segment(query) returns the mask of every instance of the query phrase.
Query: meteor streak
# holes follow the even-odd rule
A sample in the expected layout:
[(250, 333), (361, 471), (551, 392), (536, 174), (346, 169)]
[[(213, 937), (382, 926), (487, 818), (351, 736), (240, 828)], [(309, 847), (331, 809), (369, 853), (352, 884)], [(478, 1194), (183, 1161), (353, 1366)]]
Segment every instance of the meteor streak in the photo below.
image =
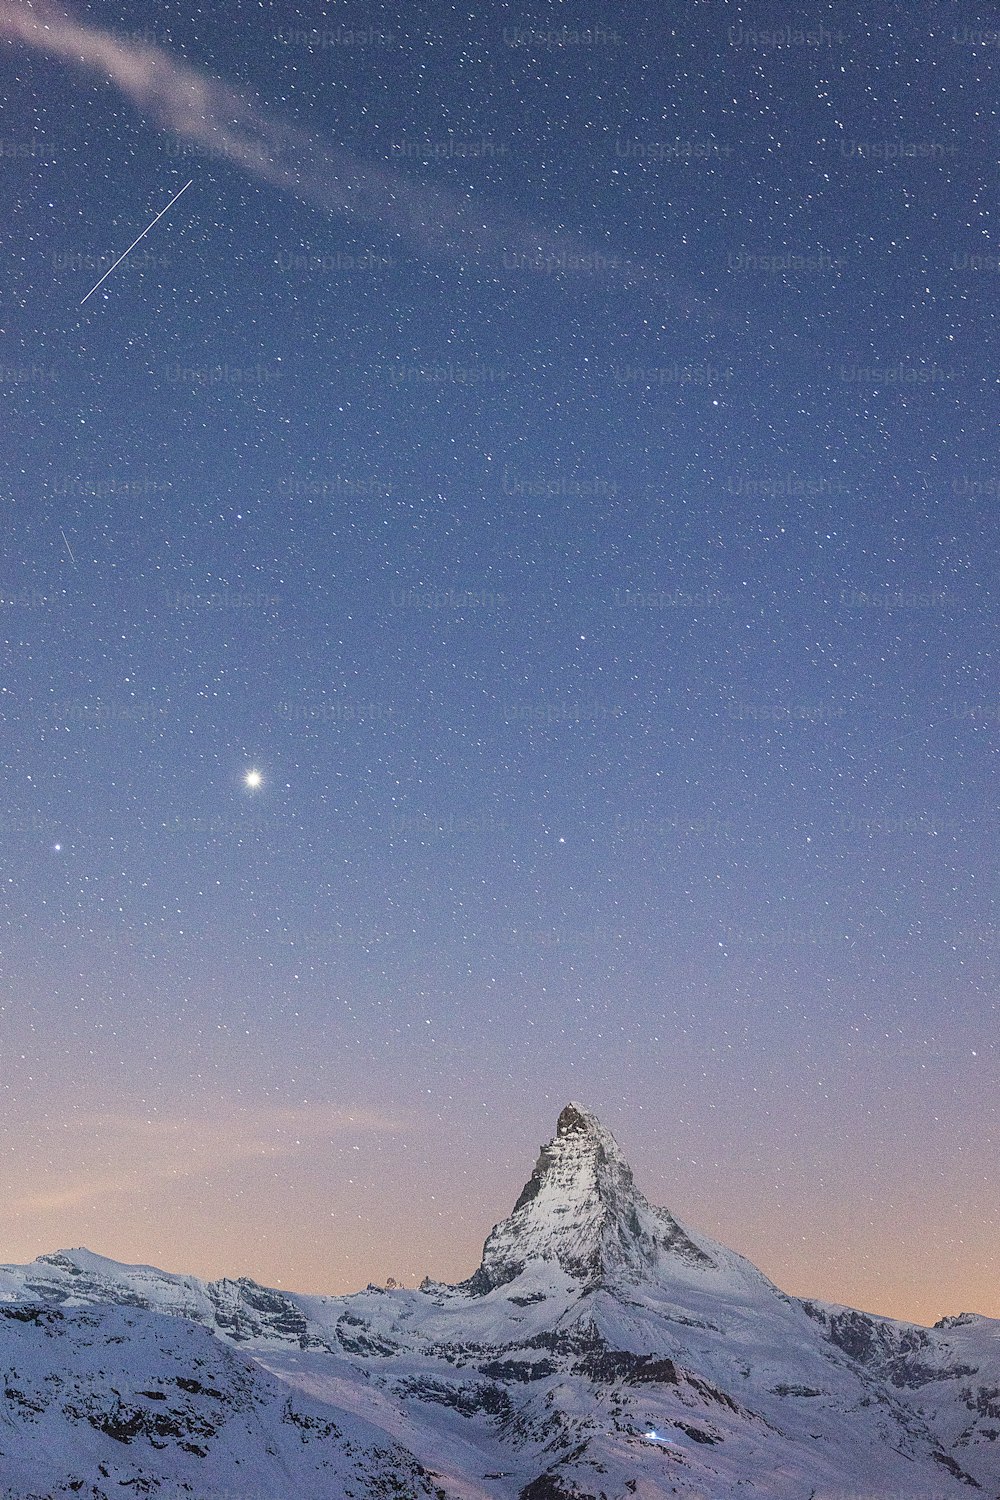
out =
[(178, 191), (170, 201), (155, 217), (151, 222), (104, 274), (80, 302), (81, 307), (112, 272), (158, 221), (168, 211), (181, 195), (191, 184), (194, 179), (191, 179)]

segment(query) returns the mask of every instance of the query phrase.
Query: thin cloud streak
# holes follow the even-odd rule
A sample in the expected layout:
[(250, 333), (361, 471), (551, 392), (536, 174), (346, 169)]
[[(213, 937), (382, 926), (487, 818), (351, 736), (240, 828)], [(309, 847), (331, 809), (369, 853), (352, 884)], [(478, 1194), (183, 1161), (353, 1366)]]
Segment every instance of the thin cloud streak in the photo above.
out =
[[(51, 1125), (53, 1139), (47, 1143), (45, 1167), (25, 1161), (33, 1185), (20, 1193), (13, 1189), (7, 1199), (8, 1213), (18, 1218), (42, 1215), (127, 1194), (147, 1193), (158, 1185), (198, 1176), (211, 1177), (244, 1163), (286, 1159), (346, 1133), (391, 1134), (404, 1130), (407, 1122), (372, 1111), (348, 1111), (325, 1105), (294, 1108), (251, 1108), (207, 1116), (159, 1117), (118, 1112), (96, 1112)], [(74, 1161), (54, 1165), (52, 1158), (71, 1154)], [(55, 1179), (50, 1187), (40, 1185), (45, 1176)]]
[(424, 251), (450, 254), (497, 255), (505, 248), (520, 253), (580, 252), (583, 247), (567, 238), (550, 236), (528, 224), (446, 191), (414, 183), (396, 171), (366, 161), (351, 150), (334, 145), (268, 115), (257, 104), (218, 79), (172, 56), (160, 46), (121, 40), (108, 30), (80, 22), (46, 0), (23, 5), (0, 0), (0, 34), (62, 61), (101, 75), (121, 90), (155, 125), (228, 161), (251, 176), (329, 212), (397, 234), (416, 243)]

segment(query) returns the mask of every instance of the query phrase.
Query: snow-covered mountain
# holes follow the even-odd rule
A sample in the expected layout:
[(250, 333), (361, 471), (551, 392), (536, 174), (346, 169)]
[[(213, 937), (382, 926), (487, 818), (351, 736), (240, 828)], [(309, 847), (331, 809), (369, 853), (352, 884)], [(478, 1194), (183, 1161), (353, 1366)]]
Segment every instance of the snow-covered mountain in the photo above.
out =
[(256, 1500), (296, 1495), (305, 1500), (438, 1495), (436, 1487), (414, 1458), (369, 1422), (294, 1390), (202, 1327), (111, 1301), (109, 1305), (81, 1307), (10, 1304), (0, 1309), (0, 1338), (4, 1381), (0, 1445), (0, 1493), (7, 1497), (142, 1495), (227, 1497)]
[(644, 1199), (613, 1137), (588, 1110), (568, 1104), (510, 1216), (491, 1231), (477, 1272), (456, 1287), (426, 1281), (419, 1291), (374, 1288), (343, 1298), (273, 1292), (246, 1279), (212, 1282), (111, 1262), (81, 1249), (42, 1257), (29, 1266), (0, 1268), (0, 1495), (5, 1500), (81, 1495), (98, 1500), (125, 1492), (193, 1500), (335, 1500), (392, 1495), (399, 1500), (618, 1500), (668, 1497), (789, 1500), (942, 1500), (976, 1492), (1000, 1498), (1000, 1322), (966, 1314), (928, 1329), (785, 1295), (744, 1258), (692, 1230)]

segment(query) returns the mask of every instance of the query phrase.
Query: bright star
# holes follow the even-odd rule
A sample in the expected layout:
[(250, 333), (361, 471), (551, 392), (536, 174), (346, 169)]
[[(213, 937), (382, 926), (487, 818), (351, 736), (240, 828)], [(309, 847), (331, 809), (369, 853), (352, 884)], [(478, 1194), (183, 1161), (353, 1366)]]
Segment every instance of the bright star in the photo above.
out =
[(256, 789), (260, 787), (263, 779), (261, 773), (254, 769), (247, 771), (244, 777), (244, 785), (249, 789)]

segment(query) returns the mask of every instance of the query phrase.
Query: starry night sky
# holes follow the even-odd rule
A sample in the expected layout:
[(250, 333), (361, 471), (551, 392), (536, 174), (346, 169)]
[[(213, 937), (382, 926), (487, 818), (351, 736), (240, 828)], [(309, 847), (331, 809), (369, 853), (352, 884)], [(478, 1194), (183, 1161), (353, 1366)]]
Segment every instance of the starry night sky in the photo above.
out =
[[(968, 1308), (998, 1316), (996, 813), (990, 787), (1000, 721), (995, 653), (1000, 384), (997, 106), (1000, 36), (972, 6), (663, 4), (156, 5), (98, 3), (68, 12), (6, 0), (0, 6), (0, 171), (5, 201), (0, 336), (2, 839), (2, 1260), (84, 1243), (116, 1258), (321, 1291), (469, 1273), (569, 1097), (593, 1107), (620, 1139), (648, 1196), (747, 1254), (786, 1289), (927, 1321)], [(96, 279), (187, 182), (191, 186), (82, 306)]]

